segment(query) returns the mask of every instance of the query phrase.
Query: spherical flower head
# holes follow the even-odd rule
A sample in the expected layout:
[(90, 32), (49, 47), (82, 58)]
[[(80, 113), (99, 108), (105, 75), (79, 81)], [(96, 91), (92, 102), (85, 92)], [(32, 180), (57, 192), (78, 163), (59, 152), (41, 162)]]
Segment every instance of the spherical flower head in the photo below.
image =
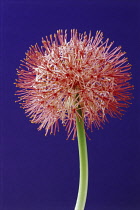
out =
[[(74, 139), (76, 135), (76, 117), (83, 118), (86, 127), (92, 129), (92, 125), (98, 128), (102, 126), (107, 120), (107, 115), (120, 118), (123, 114), (124, 108), (128, 107), (132, 95), (130, 91), (133, 87), (129, 82), (131, 75), (128, 71), (131, 67), (126, 57), (124, 57), (125, 52), (121, 52), (121, 46), (112, 48), (113, 42), (109, 43), (109, 39), (103, 42), (103, 33), (98, 30), (93, 38), (90, 31), (89, 35), (78, 33), (75, 29), (71, 31), (71, 37), (69, 41), (67, 41), (67, 31), (59, 30), (54, 34), (54, 38), (50, 34), (50, 38), (42, 39), (42, 45), (40, 48), (37, 43), (35, 46), (31, 46), (27, 52), (25, 58), (17, 71), (18, 77), (16, 81), (16, 86), (18, 87), (17, 94), (22, 105), (22, 107), (30, 118), (32, 123), (40, 123), (39, 130), (45, 128), (47, 136), (48, 131), (55, 134), (57, 129), (59, 130), (59, 120), (67, 127), (68, 137), (72, 134)], [(82, 116), (80, 115), (78, 110), (81, 110)]]

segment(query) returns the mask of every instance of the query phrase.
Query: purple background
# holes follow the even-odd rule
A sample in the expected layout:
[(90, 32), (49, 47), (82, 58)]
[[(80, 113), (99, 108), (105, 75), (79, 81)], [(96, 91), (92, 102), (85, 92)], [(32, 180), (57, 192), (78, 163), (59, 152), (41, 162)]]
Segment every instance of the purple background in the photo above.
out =
[(140, 113), (139, 109), (140, 103), (140, 99), (139, 95), (140, 89), (139, 81), (140, 75), (139, 54), (140, 50), (140, 2), (135, 0), (117, 0), (113, 1), (103, 0), (98, 0), (94, 1), (90, 0), (81, 1), (57, 0), (26, 0), (1, 0), (1, 40), (2, 48), (1, 52), (3, 57), (1, 67), (1, 96), (2, 100), (1, 111), (1, 121), (0, 166), (0, 204), (1, 210), (73, 210), (77, 196), (79, 173), (79, 165), (77, 145), (77, 141), (66, 140), (66, 133), (62, 125), (60, 132), (55, 135), (44, 136), (45, 131), (37, 131), (37, 125), (30, 123), (28, 118), (25, 117), (24, 110), (19, 108), (19, 104), (14, 102), (17, 98), (14, 95), (16, 89), (13, 84), (16, 77), (16, 69), (19, 65), (30, 45), (34, 45), (36, 42), (41, 46), (41, 38), (47, 35), (55, 33), (57, 29), (68, 29), (75, 28), (82, 32), (92, 30), (93, 36), (97, 30), (103, 30), (105, 38), (110, 38), (110, 41), (115, 41), (114, 47), (120, 45), (127, 54), (129, 61), (132, 65), (132, 70), (133, 78), (132, 82), (135, 86), (132, 104), (123, 117), (122, 120), (109, 118), (110, 123), (105, 125), (104, 129), (96, 130), (95, 128), (93, 133), (89, 133), (92, 140), (87, 142), (89, 155), (89, 188), (87, 202), (85, 210), (140, 210)]

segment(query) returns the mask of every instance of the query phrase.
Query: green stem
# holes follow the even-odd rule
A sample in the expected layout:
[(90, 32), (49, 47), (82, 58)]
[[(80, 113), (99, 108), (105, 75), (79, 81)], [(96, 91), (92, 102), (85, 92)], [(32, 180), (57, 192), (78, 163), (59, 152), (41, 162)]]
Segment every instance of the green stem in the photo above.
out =
[[(83, 118), (79, 119), (77, 116), (76, 121), (77, 134), (78, 140), (79, 154), (80, 172), (79, 187), (77, 199), (76, 203), (75, 210), (84, 210), (85, 205), (86, 201), (88, 185), (88, 156), (87, 152), (86, 137), (85, 133), (84, 124)], [(82, 112), (80, 108), (79, 110), (76, 111), (82, 116)]]

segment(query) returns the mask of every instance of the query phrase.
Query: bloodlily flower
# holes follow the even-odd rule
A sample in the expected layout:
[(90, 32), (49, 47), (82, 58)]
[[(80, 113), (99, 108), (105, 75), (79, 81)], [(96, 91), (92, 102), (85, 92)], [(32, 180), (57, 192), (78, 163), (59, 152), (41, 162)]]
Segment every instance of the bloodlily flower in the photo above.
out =
[(47, 136), (48, 131), (55, 134), (57, 129), (59, 130), (59, 120), (64, 124), (68, 133), (68, 139), (72, 133), (74, 139), (77, 134), (78, 140), (80, 168), (80, 178), (78, 195), (75, 210), (84, 210), (86, 200), (88, 185), (88, 162), (86, 140), (84, 126), (91, 129), (93, 125), (98, 128), (102, 127), (107, 119), (107, 115), (114, 117), (121, 117), (126, 108), (130, 103), (132, 96), (130, 90), (134, 88), (129, 82), (131, 75), (129, 72), (131, 66), (128, 62), (128, 58), (124, 57), (125, 53), (121, 51), (121, 46), (113, 48), (113, 42), (109, 43), (109, 39), (103, 40), (103, 34), (101, 31), (97, 31), (95, 37), (92, 37), (91, 32), (87, 35), (86, 33), (80, 34), (77, 30), (73, 29), (71, 32), (71, 37), (69, 41), (67, 41), (67, 31), (59, 30), (54, 34), (54, 38), (50, 34), (50, 38), (42, 39), (42, 45), (40, 48), (37, 43), (35, 46), (31, 46), (27, 52), (25, 58), (17, 71), (18, 77), (16, 81), (16, 86), (19, 88), (17, 92), (22, 108), (25, 109), (25, 113), (31, 118), (31, 122), (40, 124), (39, 129), (45, 128)]
[(50, 133), (56, 133), (56, 129), (59, 128), (58, 120), (61, 120), (68, 132), (68, 138), (72, 132), (73, 134), (73, 140), (76, 135), (76, 129), (75, 124), (76, 120), (76, 116), (81, 117), (76, 110), (81, 109), (85, 124), (89, 128), (91, 128), (93, 123), (95, 127), (102, 127), (102, 125), (107, 119), (106, 115), (108, 114), (112, 117), (121, 117), (123, 113), (123, 108), (128, 107), (129, 101), (131, 98), (131, 94), (129, 91), (133, 87), (127, 82), (131, 79), (131, 75), (128, 71), (131, 66), (127, 61), (127, 58), (123, 57), (125, 53), (121, 51), (121, 46), (112, 49), (113, 42), (109, 43), (109, 39), (103, 42), (103, 33), (99, 31), (96, 32), (95, 38), (92, 37), (90, 32), (89, 35), (83, 34), (78, 34), (77, 30), (71, 30), (71, 36), (70, 41), (67, 41), (67, 31), (58, 30), (53, 39), (51, 34), (50, 38), (42, 39), (43, 46), (40, 47), (36, 44), (35, 46), (31, 46), (17, 72), (18, 74), (18, 78), (16, 84), (20, 89), (17, 92), (22, 103), (22, 107), (31, 119), (31, 123), (40, 123), (39, 130), (46, 128), (46, 136), (50, 128)]

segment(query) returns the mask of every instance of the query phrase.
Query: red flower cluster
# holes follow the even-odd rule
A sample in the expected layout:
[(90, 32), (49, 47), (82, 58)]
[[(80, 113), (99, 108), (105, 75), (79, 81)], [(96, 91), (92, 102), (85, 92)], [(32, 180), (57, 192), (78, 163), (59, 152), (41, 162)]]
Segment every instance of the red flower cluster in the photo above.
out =
[(50, 39), (47, 37), (42, 40), (43, 46), (39, 47), (37, 44), (30, 47), (26, 54), (26, 58), (25, 58), (17, 71), (18, 77), (16, 81), (16, 86), (19, 88), (16, 95), (19, 95), (19, 101), (21, 101), (22, 107), (31, 119), (31, 123), (40, 123), (39, 130), (46, 128), (46, 136), (50, 128), (50, 132), (55, 134), (58, 127), (59, 130), (59, 119), (65, 125), (68, 132), (68, 138), (73, 132), (73, 139), (76, 135), (76, 129), (75, 124), (76, 120), (76, 116), (81, 117), (76, 110), (81, 109), (86, 128), (91, 128), (93, 123), (95, 127), (102, 127), (102, 125), (107, 119), (105, 114), (109, 114), (112, 117), (121, 117), (124, 107), (128, 107), (129, 101), (132, 97), (130, 90), (134, 88), (129, 82), (131, 75), (128, 71), (131, 67), (124, 55), (126, 53), (121, 51), (121, 46), (112, 48), (113, 42), (109, 43), (109, 39), (103, 42), (103, 32), (97, 31), (94, 39), (89, 32), (89, 35), (83, 34), (78, 34), (77, 30), (71, 30), (71, 36), (70, 41), (67, 41), (67, 31), (58, 30), (53, 39), (51, 34)]

